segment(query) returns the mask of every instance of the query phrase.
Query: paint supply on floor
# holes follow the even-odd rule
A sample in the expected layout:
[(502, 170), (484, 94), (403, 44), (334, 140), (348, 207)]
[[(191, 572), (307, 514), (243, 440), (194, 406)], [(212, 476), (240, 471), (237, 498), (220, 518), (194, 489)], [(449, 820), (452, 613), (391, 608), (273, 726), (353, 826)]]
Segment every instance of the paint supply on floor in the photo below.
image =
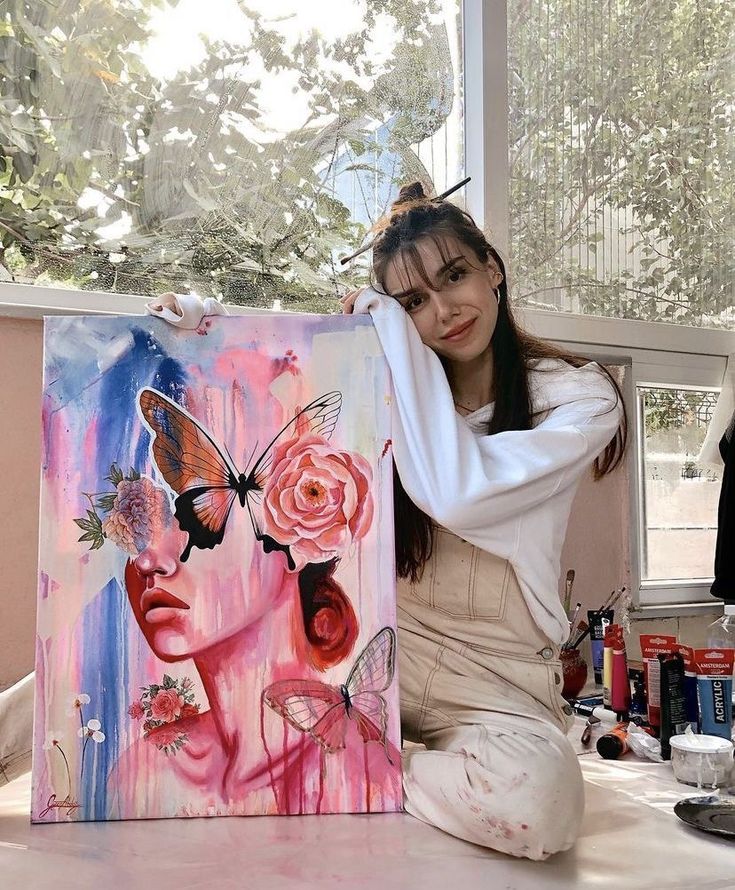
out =
[(660, 667), (660, 730), (661, 754), (664, 760), (669, 760), (671, 756), (670, 739), (674, 736), (684, 733), (688, 726), (685, 703), (684, 680), (684, 658), (677, 652), (667, 654), (660, 654), (658, 658)]
[(658, 654), (665, 654), (673, 652), (677, 642), (676, 635), (652, 634), (640, 634), (640, 646), (644, 664), (644, 675), (647, 698), (647, 715), (649, 724), (656, 727), (660, 726), (660, 668), (658, 658)]
[(617, 626), (612, 624), (605, 627), (603, 639), (603, 688), (602, 693), (604, 706), (611, 708), (612, 670), (613, 645)]
[(700, 788), (716, 788), (729, 783), (733, 767), (733, 743), (719, 736), (699, 735), (688, 729), (685, 733), (672, 737), (670, 741), (672, 770), (677, 781)]
[(614, 621), (614, 610), (608, 609), (601, 611), (589, 610), (587, 614), (590, 628), (590, 637), (592, 657), (592, 664), (594, 672), (595, 683), (600, 686), (603, 681), (603, 641), (605, 628)]
[(621, 719), (627, 719), (631, 703), (631, 694), (623, 630), (622, 625), (613, 625), (617, 630), (613, 639), (611, 693), (611, 708)]
[(685, 705), (687, 720), (693, 732), (697, 732), (699, 728), (699, 709), (696, 667), (694, 661), (694, 649), (690, 646), (678, 643), (677, 650), (682, 656), (684, 660), (684, 681)]
[(628, 722), (619, 722), (611, 729), (599, 738), (596, 745), (598, 752), (603, 759), (617, 759), (629, 751), (628, 738)]
[(703, 733), (720, 736), (727, 740), (732, 740), (732, 678), (735, 649), (693, 649), (697, 678), (701, 729)]

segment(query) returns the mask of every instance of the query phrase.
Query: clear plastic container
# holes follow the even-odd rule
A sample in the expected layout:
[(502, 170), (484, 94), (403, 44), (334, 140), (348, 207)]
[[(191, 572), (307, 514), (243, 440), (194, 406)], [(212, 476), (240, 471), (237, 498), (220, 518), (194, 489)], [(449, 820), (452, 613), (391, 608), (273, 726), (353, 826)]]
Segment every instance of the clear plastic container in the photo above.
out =
[(706, 735), (694, 735), (691, 731), (671, 737), (671, 763), (675, 778), (681, 783), (702, 788), (715, 788), (729, 784), (733, 766), (733, 743), (721, 737)]
[(731, 604), (725, 604), (723, 617), (710, 624), (707, 629), (707, 646), (711, 648), (728, 648), (735, 649), (735, 603)]
[[(723, 617), (710, 624), (707, 629), (707, 647), (714, 649), (735, 649), (735, 603), (726, 603), (724, 607), (724, 612)], [(733, 683), (733, 701), (735, 704), (735, 683)], [(735, 668), (733, 672), (735, 676)]]

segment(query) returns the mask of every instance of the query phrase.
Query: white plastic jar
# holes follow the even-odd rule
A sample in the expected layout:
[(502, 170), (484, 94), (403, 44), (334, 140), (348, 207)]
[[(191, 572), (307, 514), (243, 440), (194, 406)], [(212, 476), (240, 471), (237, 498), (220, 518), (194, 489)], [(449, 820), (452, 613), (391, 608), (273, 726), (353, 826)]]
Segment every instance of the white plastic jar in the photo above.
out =
[(675, 778), (681, 783), (704, 788), (715, 788), (728, 783), (733, 767), (733, 742), (719, 736), (709, 735), (699, 735), (689, 732), (671, 737), (671, 763)]

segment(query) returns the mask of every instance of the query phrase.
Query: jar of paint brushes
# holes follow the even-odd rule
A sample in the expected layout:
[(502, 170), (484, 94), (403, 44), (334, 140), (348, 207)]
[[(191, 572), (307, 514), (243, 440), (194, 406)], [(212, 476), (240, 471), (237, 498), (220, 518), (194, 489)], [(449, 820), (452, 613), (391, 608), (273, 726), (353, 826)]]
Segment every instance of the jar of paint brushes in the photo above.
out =
[(563, 679), (562, 696), (568, 700), (576, 698), (586, 684), (588, 675), (588, 665), (577, 648), (563, 648), (560, 653)]

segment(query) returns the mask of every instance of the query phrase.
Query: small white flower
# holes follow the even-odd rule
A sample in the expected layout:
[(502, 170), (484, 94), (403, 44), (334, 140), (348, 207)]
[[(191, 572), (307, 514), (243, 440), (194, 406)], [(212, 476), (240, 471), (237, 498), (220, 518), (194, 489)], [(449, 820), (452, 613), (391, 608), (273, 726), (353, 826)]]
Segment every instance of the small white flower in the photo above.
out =
[(81, 727), (78, 731), (78, 735), (82, 738), (91, 738), (94, 742), (99, 743), (105, 740), (105, 734), (99, 730), (101, 730), (101, 723), (95, 718), (89, 720), (85, 726)]
[(62, 739), (62, 735), (60, 733), (50, 730), (46, 734), (46, 739), (43, 746), (44, 750), (50, 750), (55, 747), (59, 746)]
[(81, 708), (82, 706), (90, 703), (90, 697), (85, 693), (76, 693), (73, 697), (69, 708), (67, 712), (67, 716), (75, 716)]

